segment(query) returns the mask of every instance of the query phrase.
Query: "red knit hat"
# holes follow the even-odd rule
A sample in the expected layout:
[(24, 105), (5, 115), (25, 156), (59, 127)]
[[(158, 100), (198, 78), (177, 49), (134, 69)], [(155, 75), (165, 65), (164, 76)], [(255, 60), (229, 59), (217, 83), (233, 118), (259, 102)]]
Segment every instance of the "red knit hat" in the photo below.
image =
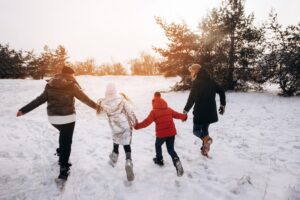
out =
[(159, 92), (155, 92), (154, 95), (154, 97), (161, 97), (161, 93)]

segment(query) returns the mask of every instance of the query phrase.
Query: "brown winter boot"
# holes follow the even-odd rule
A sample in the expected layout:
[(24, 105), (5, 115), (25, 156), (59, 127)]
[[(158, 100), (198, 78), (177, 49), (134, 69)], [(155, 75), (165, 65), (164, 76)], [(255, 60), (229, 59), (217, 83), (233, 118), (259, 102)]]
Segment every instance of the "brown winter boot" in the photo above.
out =
[(202, 138), (201, 138), (203, 142), (203, 144), (201, 148), (201, 154), (204, 156), (208, 157), (208, 153), (210, 149), (210, 145), (211, 145), (213, 141), (211, 137), (208, 135), (206, 136)]

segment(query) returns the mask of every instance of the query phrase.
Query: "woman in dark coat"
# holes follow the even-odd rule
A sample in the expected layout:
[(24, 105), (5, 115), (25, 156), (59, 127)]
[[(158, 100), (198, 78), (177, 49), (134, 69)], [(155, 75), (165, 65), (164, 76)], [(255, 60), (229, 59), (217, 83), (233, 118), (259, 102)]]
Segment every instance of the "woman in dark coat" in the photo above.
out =
[(225, 110), (226, 101), (225, 94), (224, 90), (210, 77), (206, 70), (202, 68), (199, 64), (193, 64), (189, 69), (193, 80), (192, 87), (186, 105), (184, 109), (184, 113), (188, 113), (190, 109), (194, 106), (193, 113), (194, 116), (193, 121), (193, 131), (194, 135), (198, 137), (203, 141), (202, 145), (201, 150), (202, 155), (207, 156), (210, 148), (210, 144), (212, 143), (212, 139), (209, 135), (208, 128), (210, 124), (218, 121), (217, 111), (215, 97), (217, 92), (220, 97), (220, 104), (219, 113), (223, 114)]

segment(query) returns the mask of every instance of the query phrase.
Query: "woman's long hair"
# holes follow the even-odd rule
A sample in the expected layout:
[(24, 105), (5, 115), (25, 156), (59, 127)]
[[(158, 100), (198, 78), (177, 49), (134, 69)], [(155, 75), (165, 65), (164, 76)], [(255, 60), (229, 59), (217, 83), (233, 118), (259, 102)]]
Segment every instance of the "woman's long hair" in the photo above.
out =
[(122, 93), (119, 93), (123, 98), (131, 104), (133, 105), (133, 103), (131, 99), (124, 93), (120, 92)]

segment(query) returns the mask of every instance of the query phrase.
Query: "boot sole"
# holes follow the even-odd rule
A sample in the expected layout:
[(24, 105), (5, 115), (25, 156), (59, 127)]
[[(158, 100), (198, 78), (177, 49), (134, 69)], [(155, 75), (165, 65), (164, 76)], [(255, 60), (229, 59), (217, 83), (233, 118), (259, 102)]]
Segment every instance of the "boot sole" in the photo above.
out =
[(154, 164), (159, 165), (157, 166), (163, 167), (164, 166), (164, 162), (160, 163), (156, 162), (154, 158), (153, 160)]

